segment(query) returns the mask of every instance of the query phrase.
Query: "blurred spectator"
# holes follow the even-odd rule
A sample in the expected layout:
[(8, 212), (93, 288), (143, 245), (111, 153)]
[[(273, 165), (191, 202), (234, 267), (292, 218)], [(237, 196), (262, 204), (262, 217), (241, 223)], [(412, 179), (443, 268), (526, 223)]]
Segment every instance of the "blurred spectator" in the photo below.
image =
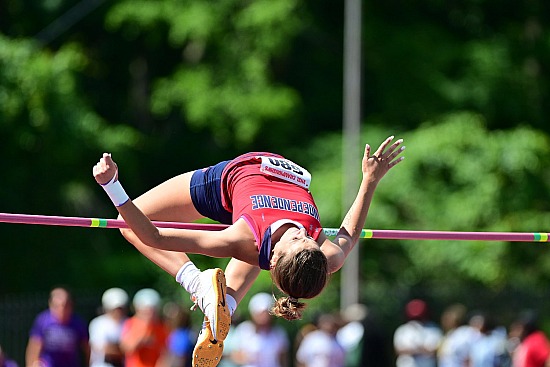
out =
[(267, 293), (258, 293), (251, 298), (249, 304), (249, 310), (251, 319), (241, 322), (235, 329), (235, 333), (231, 336), (239, 343), (235, 347), (230, 355), (231, 360), (238, 365), (250, 367), (285, 367), (289, 365), (289, 340), (286, 331), (281, 327), (273, 324), (274, 318), (270, 313), (274, 300), (273, 296)]
[(90, 362), (90, 367), (122, 367), (124, 364), (124, 355), (120, 347), (120, 341), (123, 324), (127, 317), (128, 295), (122, 288), (110, 288), (103, 293), (102, 298), (102, 306), (104, 313), (91, 321), (89, 327), (91, 355)]
[(506, 330), (502, 327), (497, 326), (491, 315), (479, 313), (470, 318), (470, 326), (477, 330), (478, 334), (474, 341), (471, 345), (469, 358), (470, 362), (470, 367), (503, 367), (509, 365), (508, 355), (506, 347), (507, 343), (507, 337)]
[(48, 304), (49, 308), (37, 315), (32, 326), (26, 352), (26, 366), (31, 367), (76, 367), (84, 365), (88, 365), (89, 357), (88, 331), (86, 323), (79, 317), (73, 313), (73, 301), (69, 291), (64, 288), (56, 287), (50, 293)]
[(453, 304), (445, 309), (441, 317), (441, 325), (444, 335), (438, 350), (438, 367), (468, 367), (471, 344), (478, 338), (479, 332), (466, 323), (466, 316), (467, 310), (465, 306), (461, 304)]
[(192, 354), (196, 341), (196, 336), (191, 327), (191, 321), (189, 313), (176, 303), (170, 302), (164, 306), (163, 310), (164, 310), (165, 321), (170, 333), (168, 339), (168, 352), (165, 367), (190, 367), (192, 364)]
[(332, 314), (323, 314), (319, 316), (317, 323), (317, 329), (306, 334), (301, 342), (296, 354), (297, 365), (300, 367), (343, 367), (345, 363), (345, 350), (337, 341), (336, 335), (341, 325), (340, 318)]
[(538, 315), (533, 311), (525, 311), (521, 313), (519, 318), (515, 321), (510, 330), (511, 334), (519, 339), (519, 343), (513, 352), (513, 367), (543, 367), (548, 365), (550, 353), (550, 344), (545, 334), (539, 329), (538, 322)]
[(428, 307), (425, 301), (418, 299), (414, 299), (406, 304), (405, 311), (407, 322), (399, 326), (394, 333), (394, 346), (397, 357), (396, 363), (397, 367), (435, 367), (437, 364), (436, 352), (442, 338), (442, 332), (439, 326), (431, 320)]
[(300, 327), (296, 335), (295, 336), (293, 344), (293, 351), (297, 351), (302, 342), (306, 335), (318, 329), (316, 325), (317, 321), (316, 317), (315, 320), (316, 321), (307, 323)]
[(339, 344), (344, 348), (346, 357), (345, 366), (358, 366), (360, 361), (363, 337), (365, 333), (365, 329), (362, 321), (366, 318), (368, 311), (366, 306), (361, 304), (354, 304), (347, 307), (342, 313), (343, 322), (346, 324), (338, 330), (336, 337)]
[(151, 367), (160, 366), (165, 361), (167, 349), (168, 329), (159, 317), (160, 295), (153, 289), (145, 288), (137, 292), (133, 299), (133, 306), (135, 310), (135, 314), (124, 322), (121, 337), (121, 347), (125, 354), (125, 367)]
[(368, 309), (366, 305), (362, 304), (352, 304), (345, 309), (342, 313), (343, 320), (347, 323), (337, 332), (337, 339), (340, 345), (342, 345), (346, 352), (346, 357), (345, 366), (350, 367), (360, 366), (379, 367), (387, 367), (391, 362), (391, 343), (388, 337), (379, 324), (372, 311)]
[(221, 360), (218, 365), (218, 367), (235, 367), (240, 366), (234, 362), (231, 357), (233, 351), (240, 347), (241, 341), (235, 338), (235, 330), (239, 322), (232, 319), (232, 324), (228, 334), (225, 340), (223, 354)]
[(3, 350), (1, 345), (0, 347), (0, 367), (18, 367), (17, 363), (14, 360), (10, 359), (9, 358)]
[(235, 331), (239, 324), (244, 321), (240, 312), (237, 312), (232, 315), (231, 326), (228, 335), (225, 340), (224, 344), (224, 348), (222, 358), (217, 367), (235, 367), (240, 366), (231, 359), (231, 355), (233, 351), (239, 348), (241, 343), (242, 342), (235, 337)]

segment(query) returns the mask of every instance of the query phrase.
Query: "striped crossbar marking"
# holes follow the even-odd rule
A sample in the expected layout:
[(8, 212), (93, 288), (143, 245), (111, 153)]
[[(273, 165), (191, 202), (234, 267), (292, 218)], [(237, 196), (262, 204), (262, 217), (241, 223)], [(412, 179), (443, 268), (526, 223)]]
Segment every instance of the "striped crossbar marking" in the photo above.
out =
[[(549, 233), (534, 232), (468, 232), (434, 231), (390, 230), (382, 230), (362, 229), (360, 238), (371, 239), (421, 240), (467, 241), (491, 241), (514, 242), (550, 242), (550, 237)], [(110, 219), (75, 217), (70, 217), (35, 215), (0, 213), (0, 223), (7, 223), (32, 224), (38, 225), (71, 226), (101, 228), (128, 228), (127, 224), (122, 220), (118, 219)], [(153, 224), (160, 228), (177, 228), (193, 230), (198, 230), (215, 231), (222, 230), (228, 227), (227, 225), (217, 224), (185, 223), (167, 222), (153, 221)], [(330, 237), (336, 236), (341, 229), (336, 228), (324, 228), (323, 230), (326, 235)]]
[(549, 241), (549, 237), (548, 233), (534, 233), (534, 241), (537, 242), (547, 242)]
[(106, 228), (108, 223), (109, 222), (105, 219), (97, 218), (91, 218), (91, 223), (90, 227), (99, 227)]
[(369, 239), (373, 237), (373, 230), (367, 229), (363, 229), (361, 233), (360, 238)]

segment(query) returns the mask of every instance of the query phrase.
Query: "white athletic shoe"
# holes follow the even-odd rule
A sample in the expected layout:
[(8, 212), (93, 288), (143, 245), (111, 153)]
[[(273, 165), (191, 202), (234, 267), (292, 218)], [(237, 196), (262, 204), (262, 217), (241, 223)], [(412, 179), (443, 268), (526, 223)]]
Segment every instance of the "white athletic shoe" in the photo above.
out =
[(219, 341), (223, 341), (227, 336), (231, 323), (231, 316), (226, 301), (226, 282), (224, 273), (220, 268), (204, 270), (200, 275), (200, 280), (199, 289), (191, 296), (196, 306), (200, 308), (208, 320), (214, 340)]

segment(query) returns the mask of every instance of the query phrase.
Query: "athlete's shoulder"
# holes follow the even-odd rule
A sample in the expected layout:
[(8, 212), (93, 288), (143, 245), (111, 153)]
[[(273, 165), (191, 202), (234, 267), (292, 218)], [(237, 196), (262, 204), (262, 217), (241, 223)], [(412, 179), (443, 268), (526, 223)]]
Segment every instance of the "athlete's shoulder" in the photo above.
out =
[(219, 233), (223, 235), (223, 241), (226, 243), (227, 247), (231, 249), (231, 256), (246, 263), (256, 266), (258, 266), (258, 249), (254, 233), (245, 219), (241, 217), (230, 226)]
[(255, 241), (255, 237), (245, 219), (242, 217), (235, 221), (232, 225), (222, 231), (224, 234), (224, 238), (229, 241), (236, 242), (244, 242)]

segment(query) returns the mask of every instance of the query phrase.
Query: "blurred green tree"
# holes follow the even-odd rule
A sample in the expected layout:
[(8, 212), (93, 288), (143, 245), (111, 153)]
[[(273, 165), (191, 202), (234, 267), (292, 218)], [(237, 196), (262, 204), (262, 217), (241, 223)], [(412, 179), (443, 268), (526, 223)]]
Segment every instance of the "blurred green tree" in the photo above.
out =
[(152, 2), (148, 1), (121, 1), (109, 11), (106, 18), (106, 24), (109, 29), (118, 30), (132, 39), (144, 35), (158, 27), (165, 27), (169, 45), (181, 51), (181, 61), (168, 76), (155, 80), (152, 88), (151, 111), (160, 118), (168, 117), (175, 109), (193, 130), (208, 130), (215, 138), (217, 145), (224, 146), (249, 144), (257, 138), (261, 128), (288, 116), (298, 103), (298, 96), (295, 90), (276, 82), (272, 77), (271, 63), (288, 50), (288, 40), (300, 29), (296, 0), (262, 1), (247, 3), (236, 1), (210, 2), (185, 2), (170, 0)]

